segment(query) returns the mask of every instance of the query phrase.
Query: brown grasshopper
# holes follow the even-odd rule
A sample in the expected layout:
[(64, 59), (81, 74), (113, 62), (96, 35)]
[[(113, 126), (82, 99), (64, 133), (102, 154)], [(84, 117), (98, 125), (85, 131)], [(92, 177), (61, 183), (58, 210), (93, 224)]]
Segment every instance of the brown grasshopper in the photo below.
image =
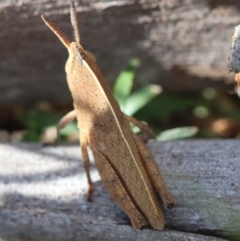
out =
[(112, 94), (110, 89), (104, 79), (93, 54), (82, 47), (80, 43), (76, 10), (73, 2), (70, 7), (71, 21), (74, 32), (75, 42), (70, 42), (62, 32), (50, 21), (46, 17), (42, 16), (42, 18), (46, 24), (57, 36), (65, 46), (69, 52), (69, 56), (65, 68), (67, 75), (67, 80), (73, 99), (75, 109), (61, 119), (57, 127), (58, 131), (77, 117), (78, 125), (80, 132), (80, 139), (83, 165), (85, 169), (89, 186), (88, 193), (90, 197), (93, 190), (93, 186), (90, 175), (90, 165), (87, 148), (88, 144), (91, 149), (102, 181), (112, 197), (128, 215), (134, 228), (139, 229), (150, 224), (155, 229), (163, 229), (165, 221), (163, 213), (157, 198), (156, 191), (161, 198), (162, 204), (164, 208), (172, 208), (175, 204), (175, 200), (169, 192), (164, 182), (158, 167), (151, 153), (140, 139), (131, 131), (130, 122), (137, 126), (144, 131), (151, 133), (150, 129), (146, 125), (132, 117), (126, 115), (122, 113), (118, 104)]

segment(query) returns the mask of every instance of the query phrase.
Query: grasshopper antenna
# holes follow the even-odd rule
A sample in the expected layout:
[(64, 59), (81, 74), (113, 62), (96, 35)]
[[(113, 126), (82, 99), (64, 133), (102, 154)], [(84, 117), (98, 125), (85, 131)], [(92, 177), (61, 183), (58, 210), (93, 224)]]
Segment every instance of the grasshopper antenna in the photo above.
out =
[(74, 36), (75, 41), (80, 44), (80, 36), (79, 31), (77, 18), (77, 14), (74, 2), (72, 1), (70, 6), (70, 10), (71, 22), (73, 30)]
[(65, 46), (68, 50), (70, 46), (70, 42), (67, 38), (53, 23), (46, 17), (42, 15), (43, 16), (41, 16), (46, 25), (49, 27), (60, 40)]

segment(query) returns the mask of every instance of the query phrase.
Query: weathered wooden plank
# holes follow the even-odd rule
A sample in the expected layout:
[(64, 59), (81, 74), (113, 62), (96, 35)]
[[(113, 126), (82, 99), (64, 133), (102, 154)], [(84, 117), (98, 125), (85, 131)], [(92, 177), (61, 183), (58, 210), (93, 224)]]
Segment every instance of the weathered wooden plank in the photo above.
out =
[[(25, 240), (29, 237), (39, 241), (44, 236), (44, 240), (108, 240), (112, 239), (119, 240), (128, 237), (128, 240), (140, 239), (145, 241), (144, 237), (152, 239), (157, 237), (161, 240), (186, 240), (185, 234), (169, 230), (162, 232), (147, 230), (137, 232), (132, 229), (126, 216), (110, 197), (99, 179), (98, 174), (94, 166), (91, 171), (95, 186), (95, 190), (92, 203), (87, 202), (85, 196), (87, 188), (85, 174), (80, 163), (80, 148), (76, 145), (69, 145), (43, 148), (40, 144), (0, 144), (0, 237), (7, 238), (2, 240)], [(236, 236), (240, 237), (240, 158), (239, 140), (220, 140), (198, 141), (189, 141), (163, 142), (151, 142), (149, 146), (161, 168), (163, 174), (169, 188), (176, 198), (178, 203), (175, 209), (166, 212), (167, 228), (190, 232), (206, 232), (219, 235)], [(188, 233), (189, 240), (217, 240), (202, 236), (192, 236)], [(102, 230), (108, 233), (108, 237), (102, 234)]]
[(186, 233), (172, 230), (157, 231), (149, 230), (135, 230), (131, 227), (123, 223), (119, 223), (113, 220), (108, 219), (85, 214), (70, 214), (65, 211), (58, 212), (56, 211), (53, 212), (49, 211), (45, 212), (38, 210), (15, 210), (2, 209), (0, 212), (1, 218), (0, 222), (1, 226), (0, 237), (0, 241), (10, 241), (14, 240), (29, 241), (75, 241), (110, 241), (114, 240), (119, 241), (133, 241), (137, 240), (146, 241), (150, 240), (167, 241), (224, 241), (223, 239), (190, 233)]
[[(142, 64), (138, 72), (137, 79), (139, 83), (146, 84), (150, 82), (160, 84), (166, 90), (199, 90), (211, 86), (226, 90), (226, 85), (221, 81), (209, 81), (213, 80), (222, 80), (229, 82), (234, 80), (234, 74), (228, 74), (228, 58), (231, 46), (231, 37), (234, 31), (234, 27), (240, 23), (239, 6), (239, 0), (226, 1), (210, 0), (197, 1), (193, 0), (176, 0), (166, 1), (146, 0), (142, 1), (128, 0), (109, 1), (101, 0), (90, 1), (82, 0), (76, 0), (83, 46), (96, 54), (99, 64), (107, 80), (113, 84), (121, 70), (126, 67), (131, 58), (136, 57), (140, 59)], [(56, 38), (47, 28), (40, 18), (41, 14), (45, 14), (50, 17), (63, 32), (71, 38), (71, 30), (69, 18), (69, 1), (61, 0), (56, 1), (48, 0), (0, 0), (0, 50), (1, 54), (0, 63), (1, 72), (0, 79), (0, 106), (12, 106), (22, 104), (31, 104), (38, 101), (51, 101), (55, 103), (71, 103), (70, 93), (68, 92), (65, 78), (64, 67), (67, 57), (67, 51)]]

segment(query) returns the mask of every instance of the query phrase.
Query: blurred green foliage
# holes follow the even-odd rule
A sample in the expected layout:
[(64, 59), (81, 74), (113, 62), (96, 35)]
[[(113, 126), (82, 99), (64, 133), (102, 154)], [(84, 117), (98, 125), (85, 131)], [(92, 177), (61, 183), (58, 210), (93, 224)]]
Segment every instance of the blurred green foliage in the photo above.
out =
[[(135, 116), (138, 119), (147, 122), (157, 135), (157, 139), (161, 141), (188, 138), (195, 136), (205, 138), (220, 137), (221, 135), (213, 127), (209, 127), (219, 118), (230, 118), (236, 121), (240, 120), (240, 112), (237, 103), (234, 99), (239, 97), (232, 95), (215, 91), (213, 88), (205, 88), (202, 92), (194, 93), (171, 93), (164, 91), (159, 85), (149, 85), (133, 91), (134, 81), (140, 62), (138, 59), (131, 59), (127, 67), (121, 72), (116, 81), (113, 89), (113, 93), (120, 105), (122, 111), (127, 114)], [(23, 141), (39, 141), (44, 128), (55, 127), (62, 116), (56, 111), (57, 114), (50, 114), (37, 109), (33, 109), (19, 116), (19, 120), (27, 127), (27, 131), (22, 140)], [(78, 131), (77, 125), (75, 121), (64, 128), (61, 132), (61, 136), (64, 141), (70, 134)], [(139, 131), (136, 127), (132, 129), (136, 132)], [(240, 125), (239, 127), (239, 135), (240, 133)], [(234, 134), (231, 133), (229, 137)]]
[(121, 110), (126, 114), (129, 115), (133, 115), (144, 106), (150, 102), (153, 98), (161, 92), (161, 88), (159, 86), (155, 85), (150, 85), (140, 89), (132, 93), (132, 89), (135, 76), (137, 69), (140, 65), (140, 61), (137, 59), (132, 59), (129, 63), (128, 67), (124, 70), (120, 74), (116, 81), (113, 89), (113, 93), (120, 106)]
[[(61, 117), (63, 117), (58, 114), (51, 114), (36, 110), (37, 109), (33, 109), (19, 116), (19, 120), (26, 126), (27, 126), (27, 131), (24, 135), (21, 141), (26, 142), (37, 142), (41, 141), (41, 136), (44, 129), (52, 127), (56, 128), (57, 124), (61, 118)], [(64, 140), (71, 134), (77, 131), (78, 131), (77, 123), (78, 122), (74, 121), (72, 123), (68, 124), (65, 128), (61, 130), (61, 139)]]
[(158, 134), (156, 139), (159, 141), (164, 141), (177, 139), (181, 139), (191, 137), (197, 134), (198, 130), (199, 129), (195, 126), (191, 126), (187, 127), (181, 127), (168, 130), (164, 131), (159, 134)]
[[(121, 109), (125, 114), (129, 115), (133, 115), (143, 109), (142, 113), (138, 117), (141, 121), (142, 119), (148, 122), (152, 119), (157, 117), (161, 118), (165, 118), (173, 112), (177, 110), (182, 110), (189, 106), (196, 104), (190, 99), (184, 99), (180, 101), (173, 98), (169, 98), (165, 95), (161, 95), (162, 89), (159, 85), (149, 85), (133, 92), (132, 91), (133, 84), (137, 69), (140, 65), (140, 61), (137, 59), (132, 59), (129, 63), (128, 67), (121, 73), (117, 79), (113, 89), (113, 93), (115, 97), (120, 105)], [(193, 136), (198, 132), (198, 127), (185, 127), (181, 128), (175, 129), (171, 131), (160, 133), (156, 136), (158, 140), (168, 140), (185, 138)], [(138, 128), (133, 128), (134, 132), (138, 132)]]
[(22, 139), (23, 142), (36, 142), (40, 141), (40, 139), (42, 132), (45, 127), (54, 126), (52, 125), (56, 126), (56, 124), (60, 119), (60, 117), (55, 115), (50, 115), (46, 113), (36, 110), (32, 109), (25, 113), (20, 115), (18, 118), (27, 128), (27, 132), (24, 135)]

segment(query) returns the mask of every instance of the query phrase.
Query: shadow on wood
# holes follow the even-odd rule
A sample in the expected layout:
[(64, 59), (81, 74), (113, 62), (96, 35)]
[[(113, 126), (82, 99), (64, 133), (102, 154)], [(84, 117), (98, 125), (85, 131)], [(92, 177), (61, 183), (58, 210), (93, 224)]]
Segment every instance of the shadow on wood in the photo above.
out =
[(186, 232), (208, 233), (214, 235), (225, 237), (239, 237), (240, 223), (240, 160), (239, 141), (229, 140), (194, 141), (159, 142), (151, 142), (149, 146), (160, 166), (167, 185), (176, 198), (178, 203), (175, 209), (166, 212), (167, 228), (173, 229), (162, 232), (151, 230), (137, 231), (133, 230), (127, 217), (111, 198), (103, 186), (94, 165), (91, 172), (95, 187), (92, 204), (86, 201), (87, 182), (80, 160), (80, 149), (78, 145), (68, 145), (44, 148), (37, 144), (0, 144), (0, 151), (0, 236), (6, 240), (26, 240), (30, 237), (35, 240), (63, 240), (112, 240), (135, 240), (141, 237), (143, 241), (152, 239), (165, 240), (218, 240), (216, 238), (173, 231), (178, 230)]

